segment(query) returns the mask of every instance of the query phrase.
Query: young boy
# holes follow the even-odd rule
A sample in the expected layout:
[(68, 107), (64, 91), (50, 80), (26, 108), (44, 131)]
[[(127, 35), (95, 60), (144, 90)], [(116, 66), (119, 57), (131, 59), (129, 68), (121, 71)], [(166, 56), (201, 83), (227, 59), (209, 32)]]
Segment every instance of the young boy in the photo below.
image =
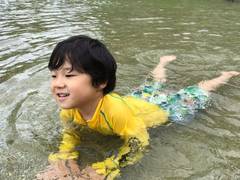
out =
[[(37, 175), (37, 179), (112, 179), (120, 174), (120, 168), (134, 163), (139, 160), (144, 149), (148, 144), (149, 135), (146, 128), (166, 123), (168, 120), (177, 121), (181, 121), (189, 115), (194, 114), (196, 110), (205, 108), (209, 96), (209, 92), (214, 90), (233, 76), (239, 75), (239, 73), (234, 71), (222, 73), (220, 77), (207, 81), (202, 81), (198, 85), (185, 88), (174, 94), (164, 95), (162, 92), (166, 78), (164, 67), (170, 62), (177, 58), (174, 56), (165, 56), (160, 58), (160, 62), (150, 75), (146, 80), (145, 84), (134, 90), (131, 95), (122, 97), (117, 94), (112, 92), (115, 86), (117, 65), (113, 57), (106, 47), (99, 41), (86, 36), (79, 36), (71, 37), (57, 44), (51, 55), (48, 67), (52, 74), (51, 90), (53, 95), (61, 109), (60, 117), (64, 126), (63, 139), (59, 148), (59, 152), (49, 156), (50, 166), (44, 171)], [(75, 147), (80, 146), (79, 127), (84, 126), (103, 134), (108, 135), (116, 135), (123, 139), (124, 143), (117, 155), (113, 155), (102, 162), (95, 163), (90, 167), (80, 170), (76, 160), (80, 154)]]

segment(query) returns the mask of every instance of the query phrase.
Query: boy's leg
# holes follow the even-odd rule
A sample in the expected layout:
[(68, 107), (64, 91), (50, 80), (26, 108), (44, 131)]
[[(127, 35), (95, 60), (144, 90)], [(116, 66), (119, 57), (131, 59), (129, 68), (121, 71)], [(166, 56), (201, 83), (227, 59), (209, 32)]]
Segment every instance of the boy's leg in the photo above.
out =
[(168, 56), (166, 56), (160, 57), (160, 61), (159, 63), (154, 69), (151, 73), (151, 74), (156, 81), (164, 83), (165, 81), (166, 83), (166, 75), (165, 70), (166, 72), (165, 66), (172, 61), (176, 60), (176, 56), (172, 55)]
[(223, 73), (218, 77), (210, 80), (204, 81), (199, 82), (198, 85), (200, 88), (206, 91), (211, 92), (209, 91), (214, 91), (219, 87), (222, 85), (223, 85), (227, 82), (228, 82), (229, 79), (235, 76), (236, 76), (240, 75), (240, 73), (235, 71), (229, 71), (225, 72), (221, 72)]
[(165, 85), (164, 85), (166, 81), (165, 66), (172, 61), (176, 59), (176, 56), (170, 55), (172, 56), (166, 56), (160, 57), (160, 61), (159, 63), (154, 69), (147, 77), (145, 80), (145, 82), (137, 88), (136, 88), (132, 91), (130, 95), (134, 97), (140, 98), (145, 100), (149, 102), (151, 102), (153, 96), (164, 89)]
[(231, 71), (227, 72), (222, 72), (222, 73), (219, 77), (209, 80), (205, 81), (201, 81), (198, 85), (199, 86), (190, 86), (180, 90), (176, 93), (168, 95), (167, 102), (160, 104), (160, 105), (168, 111), (170, 120), (171, 120), (175, 122), (186, 121), (190, 120), (193, 115), (199, 110), (203, 110), (204, 109), (208, 106), (209, 102), (209, 92), (216, 90), (217, 88), (225, 83), (231, 78), (235, 76), (240, 75), (240, 73), (235, 71)]

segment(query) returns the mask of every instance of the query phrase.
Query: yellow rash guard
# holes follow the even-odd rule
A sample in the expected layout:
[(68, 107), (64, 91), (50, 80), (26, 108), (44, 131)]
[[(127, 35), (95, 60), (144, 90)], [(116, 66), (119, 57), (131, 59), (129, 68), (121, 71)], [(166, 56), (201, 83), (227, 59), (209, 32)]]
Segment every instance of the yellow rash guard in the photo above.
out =
[(148, 140), (149, 136), (147, 131), (147, 127), (151, 127), (157, 125), (167, 122), (168, 114), (156, 105), (146, 102), (146, 101), (129, 96), (120, 96), (114, 93), (111, 93), (104, 96), (99, 102), (92, 119), (85, 121), (77, 109), (65, 109), (61, 110), (60, 117), (64, 125), (63, 139), (59, 148), (59, 152), (55, 154), (51, 154), (49, 157), (50, 162), (60, 159), (77, 159), (79, 154), (74, 148), (80, 144), (80, 137), (76, 134), (77, 126), (86, 126), (103, 134), (108, 135), (117, 135), (124, 140), (124, 145), (120, 148), (117, 156), (112, 156), (101, 162), (94, 163), (92, 166), (96, 171), (97, 173), (106, 175), (108, 179), (112, 179), (119, 174), (120, 168), (133, 163), (140, 159), (145, 146), (149, 144)]

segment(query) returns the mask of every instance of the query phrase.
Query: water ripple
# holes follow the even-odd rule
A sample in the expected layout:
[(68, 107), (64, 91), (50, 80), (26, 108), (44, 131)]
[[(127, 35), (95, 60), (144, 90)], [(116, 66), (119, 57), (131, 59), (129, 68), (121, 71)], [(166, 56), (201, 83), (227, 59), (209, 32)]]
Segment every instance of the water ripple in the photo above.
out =
[[(122, 93), (130, 92), (132, 88), (141, 84), (146, 76), (159, 61), (160, 56), (171, 54), (177, 55), (178, 59), (167, 66), (168, 84), (169, 90), (175, 91), (203, 80), (218, 76), (222, 70), (240, 70), (239, 47), (239, 3), (204, 1), (193, 3), (184, 0), (179, 4), (167, 1), (141, 1), (117, 2), (105, 0), (101, 1), (93, 0), (73, 1), (27, 0), (23, 1), (5, 0), (0, 3), (0, 98), (0, 179), (33, 179), (34, 174), (47, 163), (47, 154), (57, 149), (60, 127), (58, 119), (58, 111), (49, 91), (49, 74), (47, 68), (47, 62), (55, 44), (69, 36), (79, 34), (84, 34), (99, 38), (105, 42), (118, 61), (118, 84), (116, 90)], [(240, 80), (235, 78), (212, 95), (213, 99), (212, 106), (205, 111), (198, 114), (189, 124), (160, 127), (152, 131), (151, 146), (142, 161), (135, 166), (125, 168), (122, 179), (217, 179), (237, 179), (239, 175), (239, 129), (240, 125), (239, 106), (240, 99), (239, 88)], [(87, 150), (83, 148), (82, 153), (90, 154)]]

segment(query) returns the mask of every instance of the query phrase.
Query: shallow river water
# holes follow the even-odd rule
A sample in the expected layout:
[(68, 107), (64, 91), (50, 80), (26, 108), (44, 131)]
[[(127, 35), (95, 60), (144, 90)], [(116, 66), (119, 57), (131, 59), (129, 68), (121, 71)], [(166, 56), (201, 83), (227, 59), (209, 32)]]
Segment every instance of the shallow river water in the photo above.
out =
[[(58, 117), (58, 109), (49, 91), (50, 76), (47, 68), (47, 64), (51, 51), (56, 43), (72, 35), (84, 34), (103, 40), (118, 61), (118, 82), (116, 91), (122, 94), (126, 94), (134, 87), (142, 83), (145, 76), (158, 62), (161, 55), (175, 54), (179, 59), (168, 66), (168, 81), (170, 89), (176, 90), (199, 81), (215, 77), (225, 70), (240, 70), (240, 3), (223, 0), (138, 0), (134, 1), (94, 0), (18, 0), (0, 0), (0, 163), (0, 179), (33, 179), (34, 175), (46, 166), (48, 154), (57, 149), (57, 145), (61, 136), (61, 128)], [(150, 130), (151, 138), (151, 143), (143, 159), (135, 165), (123, 169), (121, 179), (154, 179), (197, 179), (201, 180), (210, 179), (240, 179), (240, 78), (234, 78), (212, 95), (213, 99), (211, 106), (205, 112), (199, 112), (191, 122), (186, 124), (173, 124), (169, 126), (163, 126)], [(96, 135), (88, 134), (81, 151), (83, 164), (87, 164), (107, 154), (119, 141)], [(101, 148), (102, 141), (110, 143)]]

